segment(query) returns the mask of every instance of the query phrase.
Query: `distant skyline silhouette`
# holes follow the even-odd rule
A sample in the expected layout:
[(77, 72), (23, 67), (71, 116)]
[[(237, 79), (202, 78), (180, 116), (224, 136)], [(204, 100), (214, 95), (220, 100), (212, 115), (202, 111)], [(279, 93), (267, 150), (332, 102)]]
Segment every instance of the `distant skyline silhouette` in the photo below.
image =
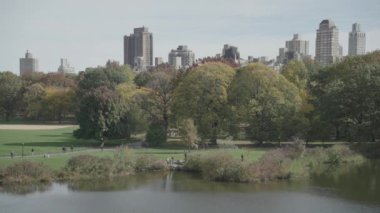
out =
[(31, 1), (13, 0), (0, 0), (0, 71), (10, 70), (15, 73), (19, 74), (19, 59), (25, 55), (27, 49), (39, 60), (39, 70), (46, 72), (57, 71), (60, 64), (60, 58), (67, 58), (77, 72), (86, 68), (105, 64), (108, 59), (116, 60), (123, 64), (123, 36), (132, 33), (135, 27), (146, 26), (153, 33), (154, 41), (154, 57), (161, 57), (167, 62), (170, 50), (184, 44), (194, 51), (196, 59), (221, 53), (224, 44), (230, 44), (238, 47), (242, 58), (265, 56), (275, 58), (278, 54), (278, 49), (285, 46), (285, 41), (292, 39), (294, 33), (298, 33), (302, 39), (309, 40), (310, 44), (310, 54), (314, 56), (315, 52), (315, 44), (316, 30), (323, 19), (332, 19), (340, 30), (340, 41), (346, 56), (348, 49), (348, 34), (353, 23), (360, 23), (363, 31), (367, 34), (367, 51), (372, 51), (380, 48), (380, 0), (359, 1), (355, 0), (287, 0), (236, 0), (232, 1), (210, 0), (195, 0), (191, 1), (173, 0), (141, 0), (137, 1), (123, 0), (93, 1), (87, 0), (35, 0)]

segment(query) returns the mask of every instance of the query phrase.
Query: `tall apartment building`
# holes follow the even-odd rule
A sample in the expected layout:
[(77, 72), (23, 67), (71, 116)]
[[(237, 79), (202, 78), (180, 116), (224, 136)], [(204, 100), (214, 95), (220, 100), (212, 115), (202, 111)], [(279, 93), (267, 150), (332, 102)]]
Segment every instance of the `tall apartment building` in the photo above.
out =
[(340, 45), (339, 44), (339, 33), (338, 29), (333, 21), (329, 20), (326, 19), (321, 22), (319, 26), (319, 29), (317, 29), (316, 48), (316, 52), (315, 59), (320, 65), (325, 66), (332, 64), (340, 60), (342, 56), (342, 49)]
[(32, 57), (34, 56), (27, 50), (26, 55), (25, 53), (25, 58), (20, 58), (20, 74), (21, 76), (26, 75), (28, 75), (34, 72), (38, 71), (38, 59)]
[(223, 48), (222, 54), (222, 58), (229, 59), (231, 59), (235, 61), (236, 62), (238, 62), (240, 59), (240, 54), (237, 47), (231, 45), (225, 44)]
[(135, 63), (139, 63), (137, 66), (145, 68), (149, 66), (153, 66), (153, 35), (149, 32), (147, 27), (142, 27), (140, 28), (134, 28), (134, 33), (128, 36), (124, 36), (124, 64), (129, 64), (132, 68), (136, 68), (137, 64)]
[(293, 34), (293, 39), (285, 42), (285, 48), (280, 48), (279, 50), (279, 54), (277, 57), (277, 64), (285, 64), (289, 61), (291, 60), (295, 60), (300, 61), (307, 57), (309, 57), (309, 41), (303, 40), (301, 40), (298, 34)]
[(349, 46), (348, 55), (353, 56), (357, 55), (361, 55), (365, 54), (366, 42), (366, 36), (365, 32), (362, 32), (360, 28), (360, 24), (356, 23), (355, 22), (352, 26), (352, 32), (349, 33)]
[(287, 52), (293, 52), (294, 54), (294, 60), (301, 60), (309, 55), (309, 41), (304, 40), (300, 40), (300, 38), (298, 34), (294, 34), (293, 37), (293, 39), (289, 41), (286, 41), (286, 45)]
[[(176, 50), (172, 49), (168, 56), (169, 65), (170, 65), (178, 69), (179, 68), (186, 68), (184, 69), (191, 67), (195, 62), (195, 55), (193, 51), (189, 50), (187, 46), (185, 45), (179, 45)], [(181, 59), (181, 64), (179, 65), (178, 61), (178, 57), (182, 58)]]
[(75, 71), (74, 67), (71, 67), (67, 59), (65, 58), (61, 58), (60, 61), (61, 63), (58, 69), (58, 72), (63, 73), (74, 73)]

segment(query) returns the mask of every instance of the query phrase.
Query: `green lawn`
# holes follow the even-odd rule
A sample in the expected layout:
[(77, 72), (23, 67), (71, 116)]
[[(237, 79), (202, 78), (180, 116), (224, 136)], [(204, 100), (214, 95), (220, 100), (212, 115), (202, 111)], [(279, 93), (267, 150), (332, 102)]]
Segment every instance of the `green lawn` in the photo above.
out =
[[(105, 149), (103, 153), (99, 149), (99, 142), (94, 140), (83, 140), (74, 138), (72, 133), (75, 128), (71, 127), (69, 128), (65, 128), (53, 130), (0, 130), (0, 168), (3, 168), (15, 162), (21, 161), (22, 143), (24, 143), (24, 150), (25, 160), (29, 160), (35, 162), (41, 162), (54, 169), (61, 169), (71, 157), (80, 154), (89, 154), (99, 156), (113, 156), (115, 150)], [(184, 146), (180, 144), (178, 139), (170, 139), (167, 145), (160, 148), (152, 148), (134, 149), (132, 152), (134, 156), (143, 155), (152, 155), (162, 159), (173, 158), (180, 160), (184, 160)], [(265, 149), (215, 149), (203, 150), (201, 149), (196, 151), (192, 149), (191, 153), (198, 153), (204, 155), (208, 155), (217, 152), (229, 152), (238, 160), (243, 153), (245, 160), (256, 160), (262, 156), (266, 151)], [(130, 142), (126, 140), (111, 140), (105, 143), (112, 147)], [(15, 158), (11, 160), (10, 155), (11, 150), (15, 153)], [(50, 153), (50, 158), (45, 158), (41, 155), (45, 153)], [(72, 144), (74, 147), (74, 152), (71, 152), (69, 148)], [(66, 153), (61, 152), (64, 145), (67, 149)], [(31, 149), (34, 149), (34, 156), (31, 156)]]

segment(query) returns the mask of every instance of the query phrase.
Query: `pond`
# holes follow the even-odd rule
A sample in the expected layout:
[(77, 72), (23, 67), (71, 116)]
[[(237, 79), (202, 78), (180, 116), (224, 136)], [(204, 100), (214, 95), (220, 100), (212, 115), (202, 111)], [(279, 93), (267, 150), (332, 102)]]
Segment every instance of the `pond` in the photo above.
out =
[(108, 180), (81, 181), (69, 183), (55, 183), (43, 186), (37, 185), (18, 187), (9, 187), (1, 188), (0, 197), (0, 213), (15, 213), (52, 212), (56, 213), (79, 212), (99, 213), (110, 212), (162, 213), (177, 212), (187, 213), (194, 212), (220, 213), (229, 212), (261, 212), (270, 213), (279, 212), (283, 213), (326, 212), (336, 213), (367, 212), (380, 212), (380, 163), (372, 161), (359, 167), (340, 170), (333, 169), (329, 172), (324, 172), (314, 176), (308, 181), (297, 181), (275, 182), (256, 184), (242, 184), (210, 182), (193, 175), (177, 172), (166, 174), (144, 175)]

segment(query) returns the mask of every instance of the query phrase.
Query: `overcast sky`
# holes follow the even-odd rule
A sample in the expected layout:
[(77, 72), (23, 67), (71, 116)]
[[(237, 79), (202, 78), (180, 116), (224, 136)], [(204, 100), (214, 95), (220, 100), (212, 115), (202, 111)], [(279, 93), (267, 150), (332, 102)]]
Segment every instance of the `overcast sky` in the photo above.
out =
[(351, 29), (352, 23), (358, 22), (367, 34), (367, 51), (380, 49), (380, 0), (227, 0), (108, 0), (104, 1), (90, 0), (0, 0), (0, 71), (9, 70), (19, 74), (19, 58), (24, 56), (27, 49), (39, 60), (39, 69), (45, 72), (57, 70), (61, 58), (67, 58), (77, 71), (103, 64), (109, 59), (116, 60), (122, 63), (123, 55), (123, 35), (130, 34), (134, 27), (146, 26), (153, 33), (154, 41), (154, 57), (162, 57), (166, 62), (169, 51), (179, 45), (184, 44), (194, 51), (197, 58), (214, 55), (221, 52), (223, 45), (227, 43), (238, 47), (242, 57), (253, 56), (267, 56), (273, 59), (278, 53), (278, 48), (283, 47), (286, 40), (291, 40), (293, 33), (299, 33), (302, 39), (310, 40), (310, 54), (315, 55), (315, 34), (321, 20), (327, 18), (332, 19), (340, 30), (340, 41), (346, 55), (348, 47), (348, 33)]

